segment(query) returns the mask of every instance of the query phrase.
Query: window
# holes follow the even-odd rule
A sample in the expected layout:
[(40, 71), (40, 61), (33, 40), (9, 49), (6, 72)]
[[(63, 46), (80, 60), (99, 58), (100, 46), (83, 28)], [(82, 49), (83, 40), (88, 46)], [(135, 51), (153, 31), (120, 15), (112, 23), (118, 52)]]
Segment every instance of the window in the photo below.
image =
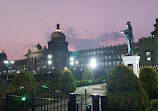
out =
[(151, 53), (149, 52), (146, 53), (147, 59), (147, 60), (151, 60)]
[(105, 56), (105, 60), (107, 60), (107, 56)]

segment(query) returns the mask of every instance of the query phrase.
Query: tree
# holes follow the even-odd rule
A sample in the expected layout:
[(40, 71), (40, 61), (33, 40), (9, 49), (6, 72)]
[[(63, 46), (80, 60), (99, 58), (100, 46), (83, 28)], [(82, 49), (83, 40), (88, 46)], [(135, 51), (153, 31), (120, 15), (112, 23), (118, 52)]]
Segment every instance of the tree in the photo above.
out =
[[(107, 93), (110, 105), (114, 106), (117, 98), (117, 100), (120, 104), (123, 100), (125, 102), (123, 103), (128, 103), (130, 100), (131, 107), (133, 106), (134, 108), (135, 104), (135, 100), (137, 100), (139, 104), (138, 105), (140, 108), (142, 105), (142, 99), (143, 101), (144, 99), (146, 107), (148, 104), (148, 97), (141, 84), (141, 83), (137, 77), (133, 72), (132, 70), (131, 70), (127, 67), (123, 65), (117, 65), (119, 66), (115, 66), (111, 73), (108, 75), (107, 82)], [(125, 104), (125, 105), (129, 106), (126, 104)]]
[(60, 80), (59, 86), (62, 92), (66, 93), (66, 95), (69, 95), (69, 93), (73, 93), (76, 89), (77, 85), (76, 87), (76, 81), (72, 73), (69, 69), (65, 69), (62, 73)]
[(83, 74), (82, 80), (90, 80), (94, 79), (94, 75), (91, 69), (87, 67), (86, 69), (85, 67), (85, 70)]
[(16, 74), (15, 78), (14, 78), (12, 83), (9, 89), (12, 90), (13, 88), (17, 88), (18, 85), (25, 85), (30, 84), (28, 85), (35, 86), (36, 84), (35, 79), (32, 73), (28, 71), (21, 71), (21, 72)]
[(145, 68), (141, 68), (140, 71), (140, 76), (139, 74), (140, 78), (139, 78), (141, 82), (143, 87), (147, 93), (149, 98), (149, 100), (154, 99), (158, 97), (158, 77), (157, 73), (155, 69), (150, 67), (143, 67)]

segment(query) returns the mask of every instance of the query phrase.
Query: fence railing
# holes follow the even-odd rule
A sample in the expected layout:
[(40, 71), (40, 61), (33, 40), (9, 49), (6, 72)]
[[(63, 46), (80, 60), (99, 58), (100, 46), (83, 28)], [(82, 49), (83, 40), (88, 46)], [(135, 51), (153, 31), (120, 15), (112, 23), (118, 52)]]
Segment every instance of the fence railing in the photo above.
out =
[(40, 111), (50, 111), (48, 110), (55, 111), (67, 111), (68, 107), (68, 100), (65, 94), (64, 94), (59, 90), (54, 89), (50, 88), (45, 84), (39, 84), (35, 87), (34, 87), (27, 85), (19, 85), (16, 90), (11, 91), (13, 92), (7, 91), (6, 94), (1, 100), (3, 100), (5, 105), (4, 107), (5, 111)]
[[(42, 84), (39, 84), (35, 87), (34, 87), (27, 85), (18, 86), (18, 90), (15, 90), (12, 92), (7, 91), (5, 96), (1, 97), (0, 100), (2, 107), (1, 109), (3, 109), (6, 111), (51, 111), (145, 111), (145, 107), (143, 103), (142, 106), (143, 107), (139, 110), (138, 109), (137, 104), (135, 107), (131, 107), (130, 101), (129, 103), (123, 103), (125, 104), (129, 104), (125, 106), (127, 107), (120, 107), (118, 100), (116, 106), (111, 107), (108, 103), (108, 97), (104, 95), (102, 96), (96, 95), (98, 94), (88, 95), (89, 94), (81, 95), (73, 93), (70, 93), (70, 97), (68, 99), (61, 91), (50, 88), (46, 85)], [(148, 110), (148, 111), (152, 111), (152, 103), (150, 103), (150, 107)]]

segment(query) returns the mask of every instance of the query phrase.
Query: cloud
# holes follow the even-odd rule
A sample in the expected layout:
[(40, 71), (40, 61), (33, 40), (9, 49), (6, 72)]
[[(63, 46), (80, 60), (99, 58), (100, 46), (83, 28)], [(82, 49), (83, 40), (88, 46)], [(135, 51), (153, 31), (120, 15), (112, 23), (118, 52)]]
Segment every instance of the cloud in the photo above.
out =
[(72, 47), (76, 50), (89, 49), (90, 49), (98, 47), (102, 47), (106, 45), (102, 45), (114, 41), (116, 41), (124, 37), (124, 36), (119, 33), (120, 32), (107, 33), (103, 33), (98, 36), (98, 37), (90, 39), (89, 38), (87, 39), (83, 38), (85, 39), (80, 39), (80, 37), (75, 33), (75, 29), (73, 28), (69, 28), (65, 34), (66, 35), (66, 39), (69, 43), (69, 45), (74, 46)]
[(26, 44), (26, 47), (31, 48), (29, 47), (34, 48), (35, 46), (35, 44)]
[(114, 32), (109, 34), (105, 33), (103, 33), (97, 38), (99, 39), (101, 44), (103, 43), (107, 43), (111, 41), (116, 41), (124, 37), (123, 35), (118, 32)]

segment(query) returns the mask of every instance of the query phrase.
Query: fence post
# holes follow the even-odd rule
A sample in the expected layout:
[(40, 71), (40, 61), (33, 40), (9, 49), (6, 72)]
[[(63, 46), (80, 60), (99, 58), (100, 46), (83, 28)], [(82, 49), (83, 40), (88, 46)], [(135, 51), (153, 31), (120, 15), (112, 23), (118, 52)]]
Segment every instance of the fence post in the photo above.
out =
[(101, 111), (108, 111), (108, 100), (107, 96), (103, 96), (105, 95), (99, 97), (101, 97)]
[(34, 104), (35, 100), (34, 95), (34, 87), (32, 90), (32, 107), (31, 105), (32, 109), (31, 111), (35, 111), (35, 107)]
[(99, 111), (99, 95), (97, 94), (92, 94), (92, 101), (93, 107), (93, 111)]
[(10, 94), (10, 91), (6, 91), (6, 101), (5, 99), (6, 103), (5, 109), (7, 109), (4, 111), (9, 111), (9, 109), (10, 97), (9, 98)]
[(76, 94), (74, 93), (70, 93), (70, 99), (68, 103), (68, 111), (76, 111)]

